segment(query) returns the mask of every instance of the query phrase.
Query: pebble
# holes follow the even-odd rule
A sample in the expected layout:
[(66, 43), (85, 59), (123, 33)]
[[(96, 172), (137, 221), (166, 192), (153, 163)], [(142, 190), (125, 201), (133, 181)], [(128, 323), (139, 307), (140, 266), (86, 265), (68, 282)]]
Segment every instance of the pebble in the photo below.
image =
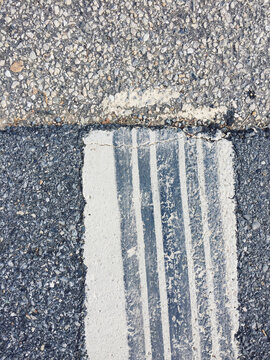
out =
[(256, 219), (252, 224), (252, 229), (254, 230), (258, 230), (260, 228), (260, 224)]
[(29, 56), (31, 60), (36, 60), (37, 57), (34, 51), (31, 51), (30, 54), (30, 56)]

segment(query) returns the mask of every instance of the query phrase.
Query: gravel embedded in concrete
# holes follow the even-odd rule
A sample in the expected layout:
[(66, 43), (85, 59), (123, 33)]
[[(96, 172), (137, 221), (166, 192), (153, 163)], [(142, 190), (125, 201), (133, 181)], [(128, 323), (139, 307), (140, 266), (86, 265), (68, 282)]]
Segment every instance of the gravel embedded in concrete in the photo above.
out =
[[(13, 0), (4, 0), (0, 6), (0, 86), (2, 90), (0, 97), (0, 123), (3, 128), (8, 124), (25, 124), (54, 123), (58, 117), (57, 123), (72, 123), (113, 122), (149, 124), (154, 123), (163, 124), (167, 118), (167, 124), (177, 126), (181, 123), (195, 124), (202, 121), (199, 116), (194, 117), (189, 113), (183, 115), (181, 111), (188, 105), (196, 109), (204, 107), (211, 109), (226, 107), (222, 112), (214, 116), (210, 121), (239, 128), (258, 126), (264, 127), (269, 124), (270, 97), (269, 84), (269, 8), (267, 0), (249, 1), (210, 1), (206, 2), (166, 0), (162, 1), (97, 1), (89, 2), (81, 0), (54, 1), (50, 0), (20, 2)], [(135, 89), (144, 96), (145, 91), (171, 89), (179, 94), (176, 98), (168, 98), (165, 102), (131, 108), (129, 113), (121, 116), (104, 107), (104, 99), (114, 100), (114, 96)]]

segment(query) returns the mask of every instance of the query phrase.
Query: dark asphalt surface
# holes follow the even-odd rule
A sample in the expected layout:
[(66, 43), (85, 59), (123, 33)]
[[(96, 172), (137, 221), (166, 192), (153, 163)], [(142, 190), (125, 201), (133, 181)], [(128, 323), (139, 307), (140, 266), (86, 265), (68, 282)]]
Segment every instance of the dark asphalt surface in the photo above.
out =
[[(81, 185), (81, 171), (83, 163), (83, 130), (76, 126), (25, 128), (11, 128), (0, 133), (0, 328), (0, 359), (85, 359), (84, 336), (84, 292), (85, 270), (82, 257), (83, 245), (83, 215), (84, 202)], [(240, 343), (241, 359), (268, 360), (270, 352), (270, 309), (269, 305), (270, 249), (270, 226), (269, 222), (270, 202), (269, 186), (270, 180), (270, 145), (269, 132), (234, 132), (231, 136), (236, 152), (236, 190), (238, 237), (238, 270), (240, 325), (237, 337)]]
[(237, 212), (238, 234), (238, 273), (240, 324), (238, 336), (242, 353), (242, 359), (268, 360), (270, 357), (270, 307), (269, 303), (270, 293), (269, 283), (270, 279), (270, 165), (270, 136), (269, 132), (263, 132), (259, 131), (258, 133), (253, 132), (244, 134), (240, 133), (236, 136), (232, 138), (235, 148), (237, 161), (235, 165), (237, 176), (236, 192)]
[(81, 189), (82, 141), (76, 127), (48, 128), (39, 129), (29, 128), (16, 128), (0, 133), (0, 255), (0, 284), (1, 288), (0, 313), (0, 359), (16, 360), (21, 359), (84, 359), (84, 328), (83, 324), (84, 312), (84, 282), (85, 270), (82, 260), (82, 247), (83, 221), (82, 216), (84, 201)]

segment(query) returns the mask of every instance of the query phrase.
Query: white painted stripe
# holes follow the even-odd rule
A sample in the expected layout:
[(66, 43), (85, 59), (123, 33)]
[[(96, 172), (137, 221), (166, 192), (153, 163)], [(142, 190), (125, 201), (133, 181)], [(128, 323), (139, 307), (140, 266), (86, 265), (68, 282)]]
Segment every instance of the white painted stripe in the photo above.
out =
[(117, 190), (115, 178), (114, 153), (112, 139), (113, 132), (91, 131), (89, 135), (85, 140), (85, 149), (83, 175), (83, 192), (86, 202), (84, 214), (85, 220), (85, 242), (84, 255), (87, 268), (86, 282), (87, 314), (85, 322), (86, 344), (87, 352), (90, 359), (106, 360), (111, 359), (127, 360), (129, 356), (129, 351), (127, 339), (127, 331), (125, 301), (125, 296), (121, 247), (120, 216), (117, 198)]
[(217, 311), (214, 294), (214, 272), (211, 255), (210, 242), (210, 234), (208, 224), (208, 209), (207, 198), (205, 192), (205, 186), (204, 163), (204, 158), (202, 144), (202, 139), (197, 139), (197, 153), (198, 175), (200, 191), (201, 208), (203, 229), (203, 239), (205, 256), (206, 272), (207, 285), (209, 306), (209, 312), (211, 328), (212, 348), (212, 355), (216, 360), (220, 359), (220, 348), (219, 343), (220, 337), (217, 330)]
[(178, 133), (179, 155), (179, 170), (181, 193), (184, 225), (185, 237), (185, 242), (186, 248), (188, 269), (189, 283), (190, 300), (191, 306), (191, 322), (193, 341), (192, 352), (193, 350), (193, 360), (201, 360), (200, 334), (198, 320), (198, 313), (196, 293), (196, 287), (194, 269), (192, 238), (190, 224), (189, 211), (186, 178), (185, 150), (184, 146), (185, 144), (185, 139), (181, 133)]
[(232, 348), (234, 355), (234, 359), (238, 359), (238, 345), (235, 338), (235, 335), (238, 330), (239, 324), (238, 301), (237, 267), (236, 229), (236, 224), (234, 194), (234, 176), (233, 161), (234, 155), (232, 143), (227, 140), (223, 140), (217, 143), (218, 173), (219, 179), (220, 199), (222, 223), (224, 242), (224, 246), (226, 266), (226, 288), (227, 296), (229, 300), (228, 305), (229, 314), (231, 319), (231, 338)]
[(163, 243), (162, 226), (161, 217), (160, 200), (158, 180), (157, 164), (156, 155), (156, 137), (154, 131), (149, 131), (150, 143), (150, 164), (151, 182), (153, 202), (156, 243), (157, 253), (157, 261), (159, 281), (160, 300), (161, 308), (161, 314), (163, 335), (164, 351), (164, 360), (170, 360), (171, 358), (170, 333), (169, 329), (168, 306), (165, 269), (164, 254)]
[(146, 359), (152, 359), (150, 328), (148, 302), (147, 280), (146, 276), (145, 255), (144, 238), (143, 229), (143, 225), (141, 213), (141, 206), (140, 183), (139, 177), (138, 156), (137, 135), (137, 131), (134, 127), (132, 130), (132, 171), (133, 193), (133, 200), (135, 212), (137, 233), (137, 252), (139, 263), (139, 268), (141, 284), (141, 297), (144, 329), (145, 345)]

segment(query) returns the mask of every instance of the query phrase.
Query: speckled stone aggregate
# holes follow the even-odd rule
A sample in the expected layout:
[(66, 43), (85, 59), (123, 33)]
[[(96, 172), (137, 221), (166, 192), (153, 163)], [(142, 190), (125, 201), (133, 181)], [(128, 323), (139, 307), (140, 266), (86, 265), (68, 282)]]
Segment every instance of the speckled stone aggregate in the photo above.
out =
[(75, 128), (65, 126), (61, 128), (14, 128), (0, 134), (0, 299), (0, 360), (39, 359), (61, 359), (65, 360), (84, 359), (84, 283), (85, 267), (82, 260), (83, 230), (83, 215), (84, 201), (81, 189), (82, 143), (80, 132)]
[(269, 285), (270, 281), (270, 189), (270, 135), (269, 131), (265, 133), (261, 132), (241, 133), (232, 138), (236, 154), (235, 170), (236, 174), (236, 199), (237, 207), (236, 212), (238, 233), (238, 266), (239, 304), (240, 320), (238, 336), (241, 352), (240, 360), (268, 360), (270, 352), (270, 307), (269, 303), (270, 289)]
[[(156, 117), (162, 113), (170, 114), (169, 125), (179, 125), (173, 118), (187, 103), (196, 108), (204, 106), (211, 108), (225, 106), (228, 110), (224, 115), (210, 121), (236, 128), (264, 127), (269, 124), (270, 97), (269, 84), (269, 4), (268, 0), (191, 1), (187, 0), (137, 1), (105, 1), (67, 0), (63, 1), (41, 0), (30, 0), (21, 2), (16, 0), (2, 0), (0, 8), (0, 123), (3, 128), (8, 124), (20, 125), (25, 124), (33, 125), (41, 123), (71, 123), (116, 122), (148, 124), (155, 121)], [(119, 118), (113, 113), (104, 114), (102, 103), (105, 97), (133, 89), (143, 92), (153, 88), (164, 89), (170, 88), (180, 93), (179, 97), (159, 106), (148, 106), (133, 109), (132, 114), (126, 118)], [(184, 117), (180, 122), (186, 122)], [(197, 124), (195, 120), (190, 125)]]

